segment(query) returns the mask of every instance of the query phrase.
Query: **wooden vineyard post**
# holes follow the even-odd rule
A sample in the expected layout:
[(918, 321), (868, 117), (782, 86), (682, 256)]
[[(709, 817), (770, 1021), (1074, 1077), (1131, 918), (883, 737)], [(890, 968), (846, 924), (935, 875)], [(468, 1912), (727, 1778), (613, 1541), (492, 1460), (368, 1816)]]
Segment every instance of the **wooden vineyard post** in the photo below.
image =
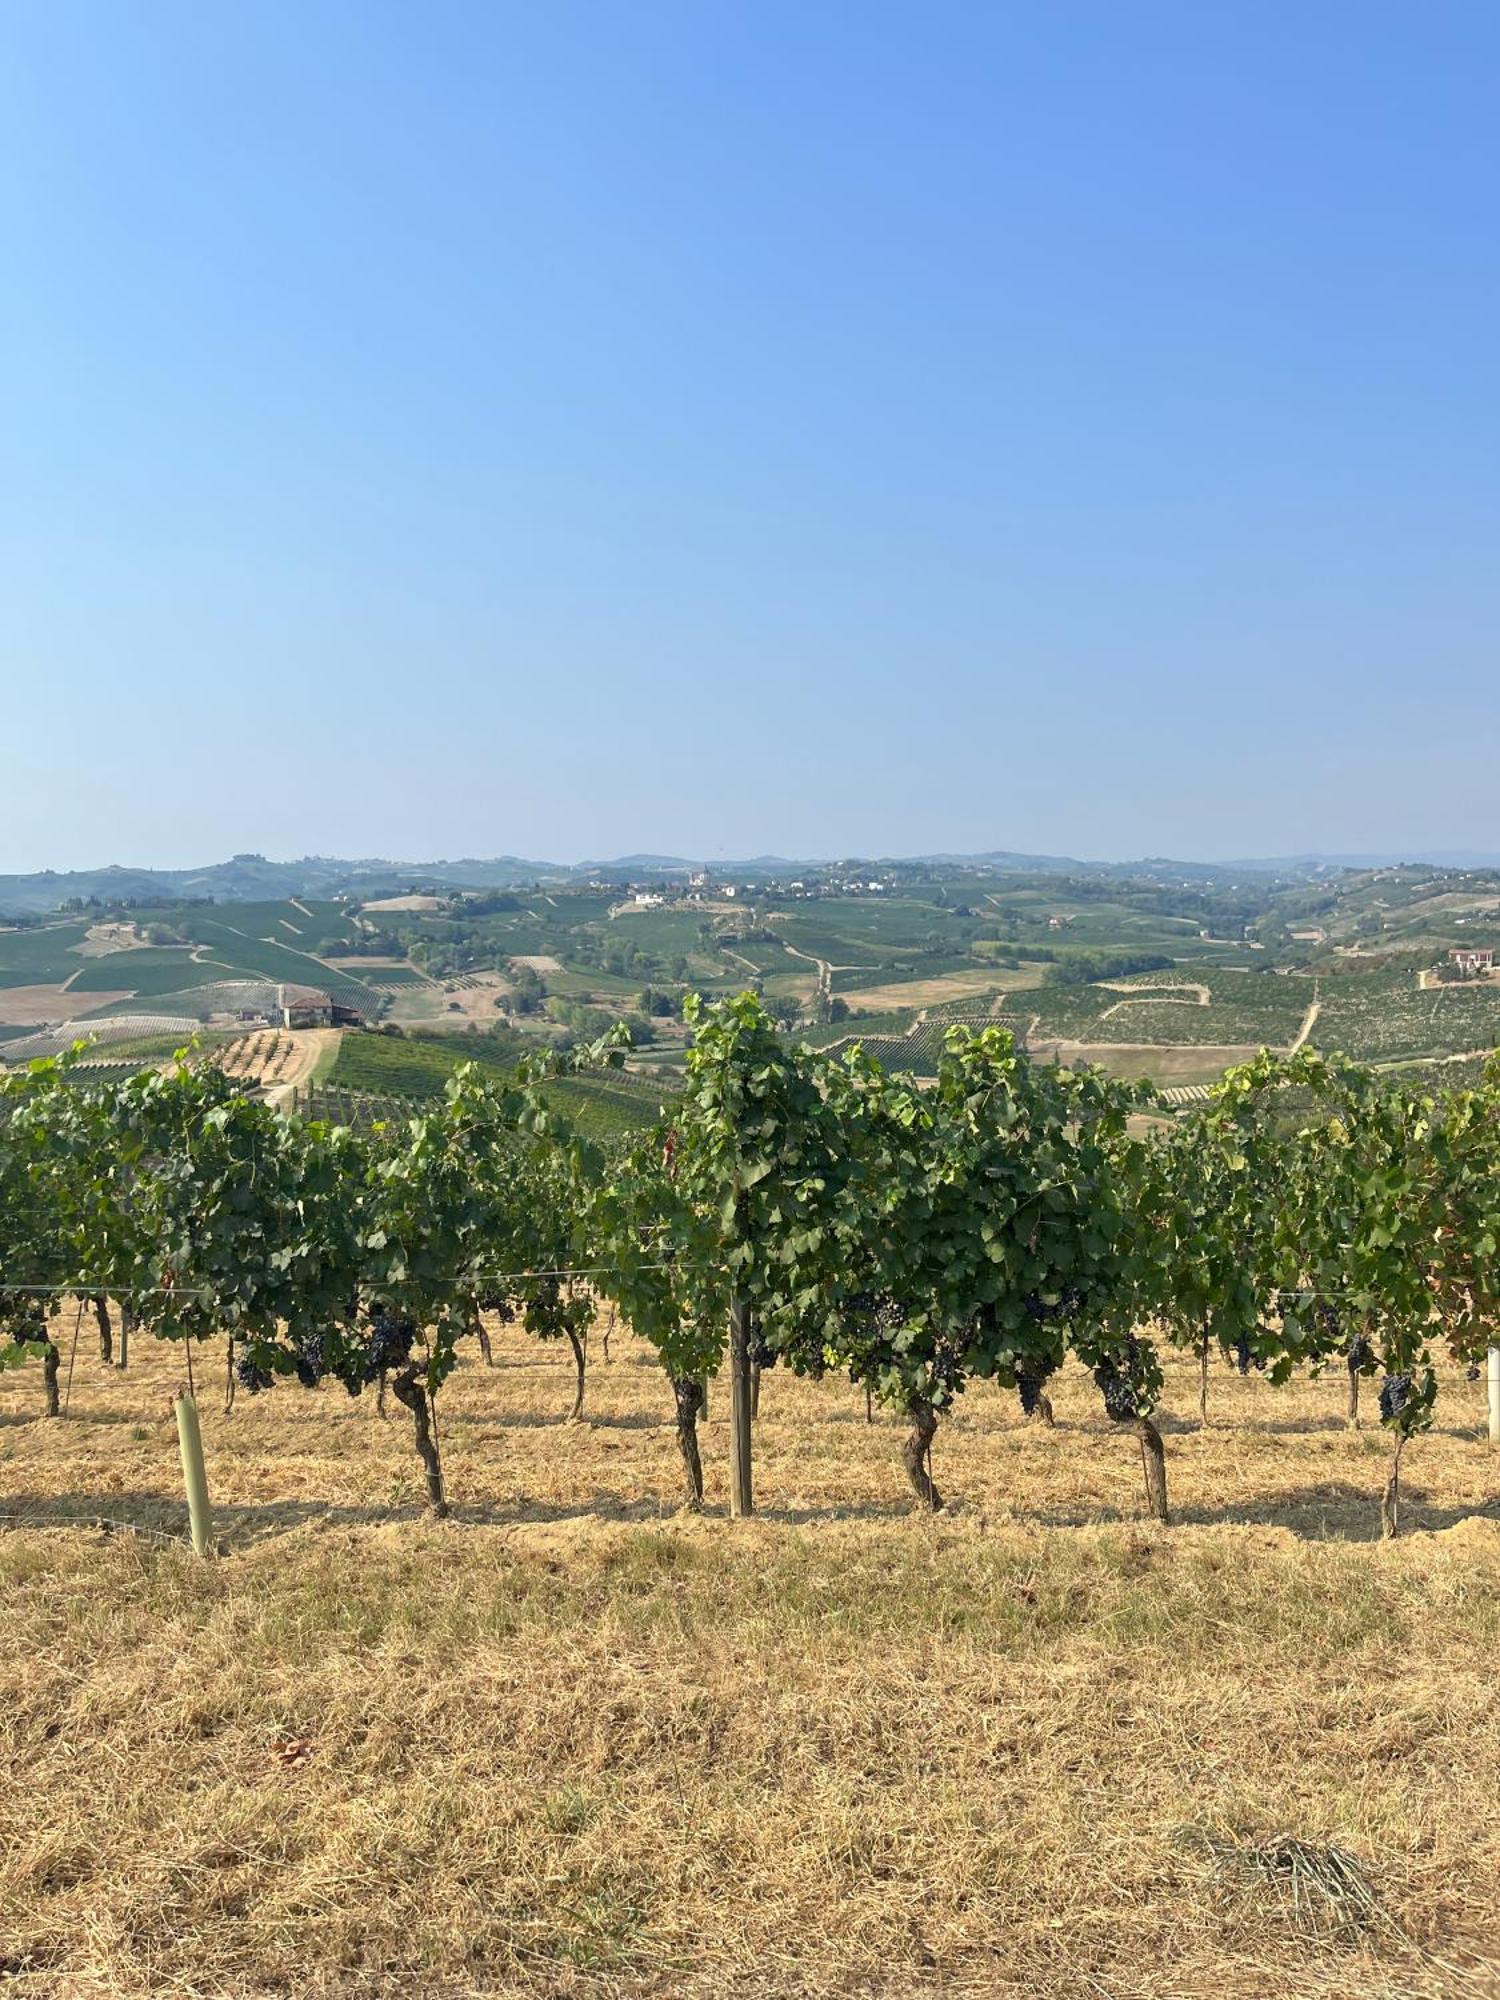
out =
[(203, 1557), (208, 1554), (211, 1539), (212, 1525), (198, 1414), (194, 1399), (185, 1392), (176, 1398), (174, 1405), (189, 1514), (192, 1545), (196, 1555)]
[(730, 1499), (731, 1518), (743, 1518), (753, 1514), (752, 1476), (749, 1308), (746, 1301), (737, 1297), (731, 1301), (730, 1355), (731, 1480)]
[(1490, 1346), (1487, 1356), (1488, 1421), (1489, 1440), (1493, 1443), (1500, 1444), (1500, 1347)]

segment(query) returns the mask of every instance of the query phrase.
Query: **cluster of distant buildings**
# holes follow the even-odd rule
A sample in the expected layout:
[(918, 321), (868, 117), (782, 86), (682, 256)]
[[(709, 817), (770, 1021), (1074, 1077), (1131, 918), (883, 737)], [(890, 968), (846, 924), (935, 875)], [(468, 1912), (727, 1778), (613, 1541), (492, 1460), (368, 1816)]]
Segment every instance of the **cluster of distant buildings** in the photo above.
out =
[(634, 910), (654, 909), (677, 904), (697, 905), (759, 897), (782, 901), (792, 899), (813, 900), (822, 896), (856, 896), (888, 894), (895, 886), (894, 878), (884, 879), (834, 872), (813, 880), (767, 878), (753, 882), (717, 881), (708, 866), (690, 872), (684, 884), (667, 883), (631, 884), (623, 907)]

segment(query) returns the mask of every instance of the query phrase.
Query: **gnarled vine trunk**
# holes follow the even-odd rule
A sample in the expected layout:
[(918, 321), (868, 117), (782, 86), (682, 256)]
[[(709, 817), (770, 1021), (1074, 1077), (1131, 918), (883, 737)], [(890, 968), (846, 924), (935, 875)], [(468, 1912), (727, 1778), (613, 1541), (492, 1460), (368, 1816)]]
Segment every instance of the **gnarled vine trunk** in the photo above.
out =
[(570, 1328), (567, 1333), (574, 1359), (576, 1381), (574, 1401), (569, 1416), (569, 1421), (580, 1420), (584, 1408), (586, 1373), (586, 1350), (584, 1342), (578, 1333)]
[(943, 1503), (931, 1474), (931, 1446), (937, 1427), (937, 1413), (929, 1402), (919, 1399), (908, 1405), (913, 1427), (902, 1445), (902, 1457), (910, 1481), (920, 1504), (929, 1511), (939, 1511)]
[(1200, 1347), (1199, 1410), (1201, 1428), (1206, 1428), (1207, 1421), (1209, 1365), (1211, 1336), (1206, 1328), (1201, 1336)]
[(46, 1399), (46, 1413), (49, 1418), (58, 1418), (61, 1413), (60, 1397), (58, 1384), (60, 1365), (60, 1352), (55, 1342), (48, 1339), (43, 1358), (43, 1369)]
[(440, 1454), (432, 1422), (431, 1402), (419, 1366), (410, 1363), (391, 1375), (391, 1388), (396, 1398), (412, 1413), (417, 1451), (423, 1465), (429, 1501), (433, 1514), (444, 1519), (450, 1510), (445, 1496)]
[(1349, 1429), (1360, 1429), (1359, 1407), (1360, 1389), (1360, 1367), (1355, 1357), (1350, 1357), (1347, 1362), (1348, 1376), (1348, 1388), (1346, 1408), (1346, 1424)]
[(476, 1307), (472, 1316), (472, 1327), (484, 1365), (491, 1368), (495, 1365), (489, 1332), (485, 1325), (480, 1311)]
[(1148, 1509), (1154, 1519), (1163, 1524), (1169, 1523), (1165, 1455), (1161, 1436), (1153, 1421), (1145, 1416), (1133, 1419), (1132, 1426), (1141, 1443), (1144, 1475)]
[(136, 1317), (133, 1302), (127, 1298), (120, 1302), (120, 1326), (116, 1360), (118, 1368), (123, 1372), (128, 1366), (130, 1336), (134, 1329)]
[(1392, 1538), (1397, 1534), (1399, 1519), (1399, 1481), (1401, 1456), (1408, 1437), (1404, 1432), (1397, 1432), (1388, 1476), (1381, 1501), (1381, 1526), (1383, 1540)]
[(110, 1365), (113, 1355), (113, 1345), (112, 1326), (106, 1296), (101, 1293), (95, 1293), (92, 1302), (99, 1338), (99, 1349), (101, 1361), (106, 1365)]
[(750, 1377), (750, 1414), (753, 1421), (758, 1419), (760, 1398), (762, 1369), (759, 1361), (751, 1364)]
[(706, 1402), (704, 1386), (697, 1378), (673, 1376), (671, 1380), (675, 1403), (678, 1446), (683, 1459), (687, 1507), (695, 1512), (701, 1508), (703, 1499), (703, 1473), (697, 1434), (697, 1420)]

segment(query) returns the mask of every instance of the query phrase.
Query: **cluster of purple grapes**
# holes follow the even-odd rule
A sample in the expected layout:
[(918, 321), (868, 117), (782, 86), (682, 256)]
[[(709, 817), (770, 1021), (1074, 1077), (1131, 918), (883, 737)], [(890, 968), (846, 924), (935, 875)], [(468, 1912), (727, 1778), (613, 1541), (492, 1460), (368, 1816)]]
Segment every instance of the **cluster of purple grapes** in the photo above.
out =
[(371, 1332), (358, 1359), (356, 1369), (345, 1377), (345, 1385), (351, 1395), (357, 1395), (362, 1387), (375, 1383), (384, 1373), (402, 1366), (408, 1361), (417, 1332), (416, 1324), (380, 1306), (371, 1313)]
[(1062, 1287), (1055, 1299), (1047, 1300), (1034, 1291), (1025, 1298), (1025, 1309), (1035, 1323), (1042, 1325), (1076, 1317), (1084, 1302), (1084, 1293), (1077, 1286)]
[(1129, 1421), (1139, 1416), (1135, 1375), (1139, 1357), (1139, 1345), (1132, 1335), (1123, 1344), (1118, 1355), (1106, 1355), (1094, 1369), (1094, 1379), (1102, 1394), (1107, 1415), (1114, 1421)]
[(748, 1346), (749, 1358), (752, 1366), (763, 1369), (774, 1365), (776, 1360), (776, 1349), (766, 1335), (762, 1321), (757, 1317), (752, 1320)]
[(846, 1301), (845, 1312), (848, 1317), (865, 1322), (873, 1333), (883, 1336), (898, 1331), (905, 1326), (908, 1316), (904, 1305), (890, 1294), (865, 1292), (850, 1295)]
[(242, 1348), (236, 1354), (234, 1365), (234, 1376), (238, 1387), (253, 1395), (270, 1387), (274, 1379), (273, 1372), (258, 1360), (252, 1351)]
[(1350, 1337), (1346, 1350), (1346, 1355), (1349, 1367), (1352, 1372), (1361, 1372), (1372, 1362), (1374, 1355), (1371, 1342), (1363, 1332), (1356, 1332)]
[(1036, 1414), (1040, 1406), (1045, 1384), (1056, 1369), (1057, 1363), (1053, 1357), (1046, 1356), (1018, 1365), (1016, 1369), (1016, 1385), (1023, 1413), (1029, 1417)]
[(1410, 1399), (1412, 1387), (1412, 1376), (1408, 1373), (1387, 1376), (1381, 1386), (1379, 1402), (1381, 1418), (1387, 1421), (1394, 1421), (1400, 1418)]
[(298, 1344), (294, 1356), (294, 1371), (300, 1384), (306, 1388), (316, 1387), (327, 1372), (323, 1334), (319, 1332), (304, 1335)]
[(1259, 1371), (1263, 1371), (1267, 1365), (1264, 1356), (1252, 1349), (1248, 1336), (1242, 1332), (1237, 1338), (1235, 1346), (1236, 1367), (1241, 1376), (1247, 1376), (1252, 1366)]

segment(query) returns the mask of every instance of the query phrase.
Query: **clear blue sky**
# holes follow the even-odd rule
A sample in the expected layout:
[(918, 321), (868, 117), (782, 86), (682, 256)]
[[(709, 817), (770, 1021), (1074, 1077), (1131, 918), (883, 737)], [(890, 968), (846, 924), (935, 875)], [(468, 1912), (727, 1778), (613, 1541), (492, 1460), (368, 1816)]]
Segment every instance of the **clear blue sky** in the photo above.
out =
[(1500, 7), (1482, 4), (1158, 0), (528, 3), (13, 0), (0, 39), (0, 395), (1, 869), (269, 854), (887, 853), (1000, 846), (1111, 857), (1500, 844)]

